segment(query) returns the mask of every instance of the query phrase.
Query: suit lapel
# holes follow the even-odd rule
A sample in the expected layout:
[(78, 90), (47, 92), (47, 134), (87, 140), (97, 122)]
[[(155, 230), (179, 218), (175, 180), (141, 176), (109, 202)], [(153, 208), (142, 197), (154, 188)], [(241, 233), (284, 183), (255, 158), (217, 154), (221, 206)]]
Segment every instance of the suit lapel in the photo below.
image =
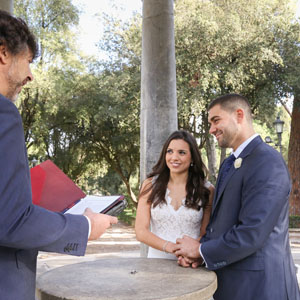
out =
[[(217, 180), (216, 189), (214, 190), (218, 191), (214, 196), (213, 204), (212, 213), (213, 214), (217, 205), (218, 204), (227, 184), (230, 180), (232, 176), (238, 169), (235, 169), (234, 164), (230, 169), (224, 180), (222, 187), (218, 188), (219, 180), (219, 175)], [(252, 150), (259, 144), (263, 142), (260, 136), (257, 136), (257, 137), (253, 139), (241, 153), (241, 154), (238, 156), (244, 160), (247, 156), (251, 154)], [(222, 164), (219, 171), (219, 174), (222, 168)]]
[(221, 197), (228, 182), (232, 176), (237, 170), (233, 165), (232, 165), (225, 178), (221, 187), (220, 188), (216, 188), (217, 194), (216, 192), (215, 198), (213, 204), (213, 210), (214, 210), (218, 203)]

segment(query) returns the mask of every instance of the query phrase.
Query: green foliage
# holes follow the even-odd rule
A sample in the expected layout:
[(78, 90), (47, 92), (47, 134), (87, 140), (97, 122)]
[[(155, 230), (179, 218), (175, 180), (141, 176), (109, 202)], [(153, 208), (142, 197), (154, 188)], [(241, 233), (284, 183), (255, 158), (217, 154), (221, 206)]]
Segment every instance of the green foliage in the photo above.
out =
[(289, 228), (300, 228), (300, 216), (296, 215), (290, 215), (289, 218)]
[(70, 0), (21, 0), (15, 0), (15, 14), (23, 18), (32, 29), (38, 40), (40, 45), (40, 52), (41, 56), (39, 60), (50, 63), (53, 66), (58, 57), (66, 58), (67, 57), (63, 54), (72, 48), (72, 39), (70, 29), (71, 26), (78, 24), (79, 20), (78, 9), (72, 4)]
[[(138, 192), (139, 150), (140, 78), (141, 52), (141, 18), (137, 14), (128, 23), (105, 15), (103, 19), (106, 25), (105, 35), (99, 46), (109, 54), (109, 61), (97, 62), (90, 58), (82, 57), (78, 52), (71, 28), (78, 23), (79, 11), (69, 0), (15, 0), (15, 14), (25, 19), (34, 31), (39, 41), (41, 56), (33, 67), (35, 81), (23, 89), (19, 105), (24, 124), (26, 143), (30, 158), (51, 159), (82, 188), (89, 193), (124, 194), (129, 198), (130, 207), (134, 207), (135, 196)], [(276, 140), (273, 124), (278, 111), (277, 102), (299, 90), (299, 31), (299, 21), (295, 20), (290, 0), (213, 0), (209, 1), (191, 0), (176, 0), (175, 5), (175, 45), (176, 49), (177, 89), (179, 127), (192, 131), (199, 141), (199, 147), (203, 148), (208, 139), (207, 107), (209, 102), (219, 95), (231, 92), (240, 93), (249, 98), (256, 121), (256, 130), (264, 136), (269, 135)], [(283, 154), (287, 157), (287, 131), (283, 136)], [(290, 119), (282, 113), (287, 128)]]
[(139, 15), (134, 16), (129, 22), (123, 22), (120, 20), (104, 14), (102, 17), (105, 24), (105, 30), (103, 39), (99, 42), (99, 46), (102, 50), (107, 52), (110, 56), (110, 67), (116, 68), (121, 67), (125, 63), (126, 65), (139, 67), (141, 63), (141, 50), (142, 34), (141, 30), (142, 26), (141, 23), (141, 19)]
[[(277, 87), (274, 83), (276, 76), (276, 68), (284, 64), (280, 53), (282, 32), (291, 32), (293, 16), (288, 5), (289, 1), (234, 1), (207, 1), (179, 0), (176, 4), (176, 12), (175, 19), (177, 74), (179, 107), (181, 123), (185, 123), (187, 119), (182, 116), (188, 113), (200, 115), (210, 101), (221, 94), (232, 92), (240, 93), (248, 97), (251, 102), (253, 111), (257, 118), (266, 121), (274, 112), (274, 105), (277, 100)], [(181, 126), (186, 127), (186, 123)]]
[(135, 116), (139, 115), (139, 107), (137, 106), (139, 102), (136, 98), (139, 94), (137, 90), (139, 87), (138, 78), (131, 73), (132, 69), (128, 68), (121, 71), (109, 72), (108, 70), (99, 76), (95, 76), (91, 78), (87, 85), (81, 85), (76, 99), (72, 99), (69, 104), (72, 108), (70, 112), (73, 119), (77, 117), (75, 128), (78, 128), (78, 135), (76, 136), (77, 144), (86, 154), (93, 163), (103, 163), (108, 164), (111, 169), (118, 174), (124, 183), (128, 185), (131, 176), (136, 174), (138, 170), (139, 150), (139, 145), (138, 141), (139, 133), (139, 119)]
[(136, 209), (127, 209), (129, 208), (125, 209), (119, 216), (119, 219), (130, 225), (134, 225), (136, 216)]
[[(214, 98), (227, 93), (241, 93), (249, 99), (255, 119), (261, 124), (265, 124), (274, 138), (273, 122), (277, 113), (277, 103), (284, 97), (288, 97), (288, 79), (292, 75), (287, 66), (293, 67), (287, 61), (299, 61), (299, 23), (295, 19), (294, 1), (255, 0), (251, 1), (221, 0), (209, 1), (177, 0), (175, 4), (175, 38), (177, 70), (177, 95), (180, 127), (190, 131), (200, 138), (200, 148), (208, 141), (208, 133), (207, 106)], [(287, 156), (285, 143), (284, 148), (284, 156)], [(293, 45), (292, 50), (286, 45)], [(291, 77), (296, 80), (299, 76)]]
[[(130, 183), (131, 176), (137, 176), (139, 155), (139, 122), (137, 117), (139, 113), (139, 67), (117, 62), (109, 65), (100, 64), (92, 60), (80, 56), (76, 48), (73, 35), (70, 28), (78, 23), (78, 10), (72, 5), (70, 0), (57, 1), (53, 0), (17, 1), (15, 5), (17, 15), (25, 19), (34, 31), (40, 44), (41, 56), (34, 65), (33, 70), (35, 81), (25, 88), (20, 98), (19, 107), (24, 123), (25, 137), (30, 159), (37, 158), (40, 162), (49, 159), (53, 160), (67, 175), (86, 191), (96, 193), (126, 194), (133, 202), (135, 198)], [(133, 186), (134, 191), (139, 187)]]
[[(278, 151), (280, 151), (278, 143), (278, 137), (273, 124), (276, 118), (274, 116), (274, 119), (269, 119), (265, 122), (259, 121), (254, 121), (254, 126), (255, 132), (256, 132), (261, 135), (261, 136), (264, 140), (268, 135), (270, 137), (272, 141), (270, 145)], [(290, 132), (290, 121), (291, 123), (290, 117), (287, 112), (282, 108), (284, 107), (277, 107), (276, 110), (276, 114), (280, 116), (280, 119), (285, 122), (284, 123), (283, 132), (281, 137), (282, 139), (282, 155), (286, 162), (288, 161), (288, 148)]]

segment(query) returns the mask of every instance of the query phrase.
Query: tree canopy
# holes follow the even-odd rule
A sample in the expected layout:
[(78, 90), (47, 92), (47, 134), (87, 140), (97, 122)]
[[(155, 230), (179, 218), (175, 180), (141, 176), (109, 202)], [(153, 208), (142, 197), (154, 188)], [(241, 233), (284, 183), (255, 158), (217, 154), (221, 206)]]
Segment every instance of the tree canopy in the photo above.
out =
[[(105, 34), (98, 46), (109, 54), (107, 61), (98, 61), (80, 54), (71, 29), (78, 24), (79, 10), (68, 0), (37, 0), (25, 1), (15, 0), (15, 14), (25, 19), (34, 31), (40, 44), (41, 54), (34, 67), (35, 81), (24, 89), (19, 104), (24, 124), (26, 142), (30, 158), (51, 159), (70, 177), (87, 191), (98, 193), (127, 193), (134, 206), (138, 189), (139, 151), (140, 75), (142, 28), (141, 16), (136, 15), (127, 23), (108, 16), (102, 16), (106, 26)], [(278, 104), (288, 97), (295, 97), (294, 106), (299, 102), (299, 48), (299, 21), (295, 17), (295, 1), (289, 0), (176, 0), (175, 5), (175, 34), (178, 111), (179, 126), (193, 132), (208, 163), (212, 182), (216, 179), (217, 160), (220, 150), (208, 132), (207, 107), (210, 101), (220, 95), (233, 92), (245, 95), (249, 100), (259, 128), (268, 135), (274, 132), (272, 123), (279, 109)], [(293, 133), (290, 142), (292, 153), (299, 153), (299, 138)], [(291, 128), (298, 128), (298, 122)], [(291, 123), (296, 122), (294, 116)]]

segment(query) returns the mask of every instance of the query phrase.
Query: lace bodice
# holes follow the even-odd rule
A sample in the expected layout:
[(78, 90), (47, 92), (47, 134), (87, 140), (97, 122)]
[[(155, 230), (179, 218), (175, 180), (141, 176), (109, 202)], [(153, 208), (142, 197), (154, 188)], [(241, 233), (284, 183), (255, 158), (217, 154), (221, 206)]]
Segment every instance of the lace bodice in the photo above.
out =
[[(201, 221), (203, 216), (203, 210), (201, 207), (200, 211), (193, 209), (185, 207), (185, 199), (182, 200), (182, 205), (176, 211), (171, 204), (171, 199), (169, 195), (169, 190), (167, 190), (165, 197), (167, 204), (161, 203), (155, 207), (156, 208), (151, 207), (151, 231), (155, 234), (161, 238), (175, 243), (177, 238), (181, 238), (183, 235), (187, 235), (193, 238), (199, 238), (200, 234)], [(176, 256), (168, 253), (165, 253), (156, 249), (149, 247), (148, 258), (161, 258), (176, 259)]]

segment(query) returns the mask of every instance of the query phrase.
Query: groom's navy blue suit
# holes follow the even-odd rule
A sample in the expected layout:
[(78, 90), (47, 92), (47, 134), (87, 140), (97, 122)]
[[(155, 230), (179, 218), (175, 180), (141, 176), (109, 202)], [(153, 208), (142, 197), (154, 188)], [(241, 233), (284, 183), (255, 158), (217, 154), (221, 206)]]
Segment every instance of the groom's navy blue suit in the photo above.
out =
[(210, 222), (207, 228), (207, 233), (201, 240), (201, 251), (208, 268), (216, 272), (218, 280), (218, 287), (214, 296), (214, 300), (299, 300), (300, 298), (294, 263), (291, 254), (288, 231), (289, 215), (289, 195), (291, 187), (288, 171), (281, 155), (271, 147), (264, 143), (260, 137), (256, 137), (248, 145), (239, 156), (243, 160), (239, 168), (231, 167), (221, 187), (217, 185)]

